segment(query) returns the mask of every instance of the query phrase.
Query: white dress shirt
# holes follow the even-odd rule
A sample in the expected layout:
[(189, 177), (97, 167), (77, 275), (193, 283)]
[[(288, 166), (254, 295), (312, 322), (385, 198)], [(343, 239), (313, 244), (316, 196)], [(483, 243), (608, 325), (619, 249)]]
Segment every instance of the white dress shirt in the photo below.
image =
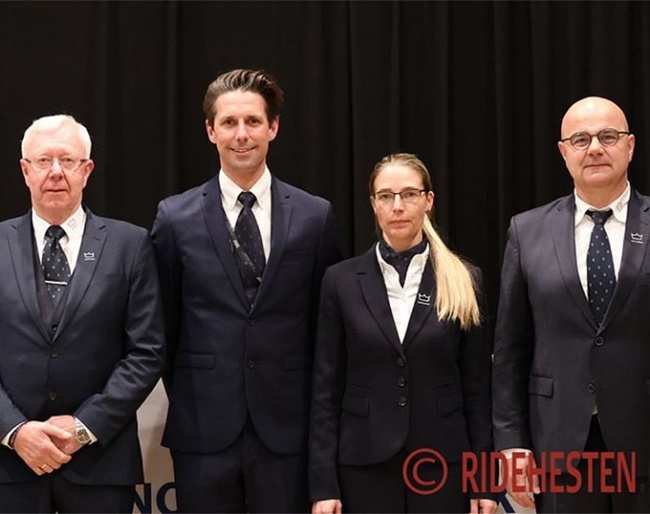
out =
[(427, 261), (429, 255), (428, 244), (422, 253), (414, 255), (408, 267), (403, 288), (399, 280), (399, 275), (396, 269), (382, 258), (379, 249), (379, 243), (376, 246), (376, 253), (379, 266), (384, 279), (393, 318), (399, 337), (400, 343), (403, 343), (420, 285), (422, 277)]
[[(257, 182), (253, 185), (249, 191), (254, 194), (257, 200), (252, 209), (260, 231), (266, 261), (268, 262), (271, 246), (271, 212), (272, 204), (271, 185), (272, 179), (269, 169), (266, 167), (264, 172)], [(222, 205), (228, 221), (234, 230), (238, 216), (243, 206), (238, 200), (239, 194), (244, 190), (236, 184), (221, 170), (218, 176), (219, 183), (221, 191), (221, 197)]]

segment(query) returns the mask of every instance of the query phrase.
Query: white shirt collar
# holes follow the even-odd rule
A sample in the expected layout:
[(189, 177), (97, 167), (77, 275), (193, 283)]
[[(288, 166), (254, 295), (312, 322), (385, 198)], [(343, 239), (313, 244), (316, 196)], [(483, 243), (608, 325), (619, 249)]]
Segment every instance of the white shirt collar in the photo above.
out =
[[(75, 235), (79, 235), (79, 239), (82, 237), (86, 218), (86, 214), (81, 205), (80, 205), (76, 211), (63, 223), (60, 226), (66, 231), (66, 236), (70, 239)], [(51, 224), (39, 216), (33, 208), (32, 211), (32, 224), (34, 232), (34, 235), (37, 241), (44, 241), (46, 231), (51, 225)]]
[[(238, 209), (242, 208), (238, 202), (238, 196), (244, 190), (234, 182), (221, 170), (220, 171), (218, 178), (222, 196), (222, 202), (225, 209), (230, 210)], [(248, 190), (253, 193), (257, 200), (257, 204), (263, 211), (270, 212), (271, 206), (271, 188), (272, 178), (267, 166), (262, 175), (255, 184)]]
[(574, 190), (575, 203), (576, 207), (575, 216), (575, 225), (577, 225), (585, 218), (587, 210), (606, 210), (611, 209), (613, 212), (612, 217), (625, 224), (627, 215), (627, 208), (631, 194), (631, 188), (628, 180), (625, 191), (605, 208), (599, 209), (590, 205), (579, 197), (576, 190)]

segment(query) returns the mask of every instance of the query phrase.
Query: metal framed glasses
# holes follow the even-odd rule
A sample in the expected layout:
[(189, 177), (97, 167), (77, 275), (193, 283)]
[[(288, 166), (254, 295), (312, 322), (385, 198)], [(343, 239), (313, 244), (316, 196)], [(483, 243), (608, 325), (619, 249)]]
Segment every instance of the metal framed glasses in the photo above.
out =
[(421, 190), (416, 189), (408, 189), (400, 192), (384, 191), (377, 192), (372, 195), (379, 204), (384, 207), (388, 207), (392, 205), (396, 196), (399, 196), (403, 203), (411, 205), (416, 203), (423, 193), (427, 192), (426, 188)]
[(615, 146), (619, 140), (621, 135), (629, 135), (630, 133), (626, 131), (620, 131), (613, 128), (604, 128), (594, 135), (586, 132), (578, 132), (573, 134), (568, 138), (563, 139), (560, 141), (564, 142), (568, 141), (575, 150), (586, 150), (591, 144), (593, 137), (596, 137), (602, 146), (609, 147)]
[(63, 171), (69, 172), (73, 172), (77, 170), (80, 165), (89, 159), (79, 159), (71, 157), (56, 157), (42, 156), (32, 160), (25, 158), (23, 160), (32, 165), (37, 170), (43, 172), (48, 171), (52, 169), (56, 160)]

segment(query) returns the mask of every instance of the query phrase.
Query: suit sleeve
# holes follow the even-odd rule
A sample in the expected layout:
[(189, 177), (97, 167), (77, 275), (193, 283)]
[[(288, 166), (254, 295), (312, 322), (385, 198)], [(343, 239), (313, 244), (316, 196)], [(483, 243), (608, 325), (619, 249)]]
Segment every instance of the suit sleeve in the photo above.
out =
[(338, 428), (342, 397), (345, 381), (346, 358), (345, 341), (345, 333), (335, 286), (334, 274), (329, 270), (325, 275), (323, 281), (317, 334), (309, 446), (309, 469), (310, 497), (312, 501), (340, 498), (337, 474)]
[(331, 265), (339, 262), (342, 258), (342, 254), (340, 246), (340, 232), (336, 221), (334, 215), (331, 203), (327, 201), (326, 211), (323, 217), (323, 223), (320, 240), (317, 252), (316, 263), (312, 278), (313, 289), (311, 294), (310, 321), (313, 334), (315, 330), (318, 314), (318, 306), (320, 295), (321, 282), (326, 269)]
[(181, 268), (178, 256), (176, 240), (170, 214), (164, 201), (159, 204), (157, 215), (154, 222), (151, 234), (160, 282), (165, 324), (165, 331), (167, 350), (166, 367), (163, 376), (164, 387), (169, 391), (173, 380), (173, 364), (178, 343), (180, 327), (181, 291)]
[[(492, 321), (487, 310), (487, 303), (483, 292), (482, 275), (480, 269), (474, 268), (473, 273), (476, 286), (476, 292), (482, 319), (481, 325), (475, 326), (463, 333), (460, 357), (460, 368), (463, 396), (464, 413), (466, 417), (472, 451), (478, 455), (483, 452), (489, 452), (493, 450), (491, 408), (491, 379)], [(494, 495), (482, 493), (470, 495), (473, 497), (486, 498)]]
[(123, 339), (123, 358), (118, 362), (101, 392), (93, 395), (81, 405), (74, 414), (95, 434), (101, 444), (108, 444), (111, 440), (136, 414), (137, 410), (157, 383), (163, 368), (165, 344), (158, 278), (149, 235), (145, 231), (138, 244), (128, 276), (128, 298), (124, 314)]
[(493, 421), (496, 450), (502, 450), (508, 448), (531, 448), (528, 409), (528, 383), (533, 351), (533, 323), (524, 271), (521, 264), (520, 245), (516, 219), (512, 218), (509, 229), (502, 269), (498, 312), (495, 333), (495, 341), (493, 365)]

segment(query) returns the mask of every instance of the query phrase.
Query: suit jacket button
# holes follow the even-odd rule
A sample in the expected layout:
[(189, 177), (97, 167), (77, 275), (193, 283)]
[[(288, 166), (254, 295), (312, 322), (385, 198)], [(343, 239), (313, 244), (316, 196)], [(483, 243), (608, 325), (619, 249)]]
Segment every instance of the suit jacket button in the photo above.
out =
[(605, 342), (603, 337), (597, 337), (594, 342), (595, 345), (598, 346), (602, 346), (604, 343)]
[(255, 366), (255, 364), (253, 360), (252, 359), (248, 359), (246, 364), (249, 369), (253, 369)]
[(58, 396), (56, 392), (50, 392), (49, 395), (49, 399), (53, 401), (57, 399)]
[(52, 331), (55, 332), (56, 332), (58, 328), (58, 324), (52, 324), (51, 327)]
[(403, 358), (401, 357), (400, 356), (397, 360), (397, 365), (402, 368), (405, 367), (405, 362)]
[(400, 387), (405, 387), (406, 383), (406, 378), (402, 376), (400, 376), (397, 381), (397, 385)]
[(56, 351), (52, 351), (50, 355), (52, 357), (50, 358), (54, 358), (58, 357), (58, 353)]
[(587, 385), (587, 389), (589, 393), (594, 393), (596, 390), (596, 385), (592, 383), (588, 383)]
[(406, 397), (405, 396), (401, 396), (398, 398), (398, 402), (397, 402), (400, 407), (404, 407), (406, 405), (407, 401)]

